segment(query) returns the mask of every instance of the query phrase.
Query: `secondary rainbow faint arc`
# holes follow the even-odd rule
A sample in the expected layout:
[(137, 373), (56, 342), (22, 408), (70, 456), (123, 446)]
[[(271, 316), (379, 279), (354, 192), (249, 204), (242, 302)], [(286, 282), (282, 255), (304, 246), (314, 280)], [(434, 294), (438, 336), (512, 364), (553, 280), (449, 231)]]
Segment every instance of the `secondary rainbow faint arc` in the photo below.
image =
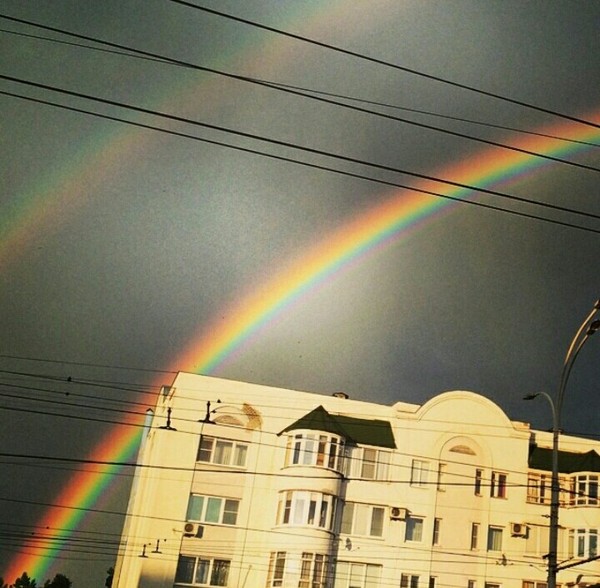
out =
[[(209, 374), (278, 316), (323, 283), (354, 263), (364, 260), (370, 251), (389, 242), (396, 242), (441, 214), (455, 209), (461, 204), (402, 189), (386, 200), (352, 219), (280, 271), (275, 277), (244, 296), (224, 313), (229, 319), (223, 323), (217, 319), (211, 324), (203, 326), (200, 336), (190, 344), (174, 363), (174, 370)], [(107, 466), (101, 471), (83, 471), (76, 474), (54, 502), (61, 507), (51, 507), (39, 523), (39, 529), (59, 529), (55, 533), (58, 538), (50, 547), (25, 546), (13, 561), (6, 577), (9, 581), (24, 571), (41, 580), (60, 553), (60, 548), (80, 523), (86, 508), (91, 508), (116, 474), (117, 467)], [(550, 164), (546, 161), (520, 153), (488, 149), (460, 163), (438, 172), (437, 176), (480, 187), (493, 185)], [(100, 461), (117, 461), (130, 459), (135, 455), (141, 428), (115, 426), (97, 446), (90, 459)], [(548, 155), (563, 155), (583, 150), (586, 146), (543, 137), (526, 136), (515, 143), (520, 147)], [(572, 123), (565, 123), (542, 131), (548, 134), (561, 136), (577, 141), (600, 142), (600, 131)], [(469, 190), (445, 187), (430, 182), (420, 182), (415, 188), (438, 191), (442, 194), (465, 198)], [(591, 120), (600, 120), (599, 112), (587, 118)], [(130, 423), (141, 425), (141, 418)]]

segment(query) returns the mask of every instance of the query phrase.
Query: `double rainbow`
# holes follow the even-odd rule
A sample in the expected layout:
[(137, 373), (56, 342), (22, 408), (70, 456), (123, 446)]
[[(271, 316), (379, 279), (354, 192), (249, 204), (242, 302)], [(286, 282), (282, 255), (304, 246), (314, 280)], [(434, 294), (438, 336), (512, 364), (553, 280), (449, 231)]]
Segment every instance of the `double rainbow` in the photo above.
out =
[[(238, 303), (218, 315), (219, 319), (208, 325), (203, 325), (198, 338), (192, 341), (174, 363), (174, 370), (211, 374), (232, 354), (239, 351), (280, 315), (328, 280), (356, 263), (364, 261), (370, 253), (392, 242), (396, 243), (439, 216), (442, 212), (456, 209), (461, 204), (408, 190), (399, 190), (389, 196), (384, 202), (357, 216), (277, 273), (275, 277), (242, 297)], [(11, 564), (4, 578), (15, 578), (26, 570), (31, 577), (44, 578), (61, 551), (62, 547), (113, 480), (118, 470), (117, 465), (76, 473), (53, 502), (57, 505), (48, 509), (38, 526), (41, 535), (45, 529), (52, 529), (53, 541), (47, 546), (25, 543)], [(493, 148), (485, 150), (463, 162), (439, 171), (436, 175), (453, 181), (480, 187), (489, 187), (550, 164), (544, 160), (516, 152), (506, 152)], [(541, 130), (544, 134), (564, 137), (576, 142), (572, 143), (546, 137), (530, 135), (524, 136), (513, 143), (518, 147), (547, 155), (558, 156), (572, 155), (586, 148), (583, 143), (600, 143), (600, 130), (574, 123), (568, 123)], [(114, 462), (133, 459), (139, 442), (141, 428), (132, 426), (114, 426), (90, 455), (90, 460)], [(468, 190), (436, 186), (421, 181), (415, 188), (438, 191), (452, 197), (467, 198)], [(588, 120), (600, 121), (599, 112), (589, 116)], [(142, 417), (137, 421), (132, 419), (131, 424), (141, 425)], [(222, 316), (230, 317), (226, 322), (221, 321)]]

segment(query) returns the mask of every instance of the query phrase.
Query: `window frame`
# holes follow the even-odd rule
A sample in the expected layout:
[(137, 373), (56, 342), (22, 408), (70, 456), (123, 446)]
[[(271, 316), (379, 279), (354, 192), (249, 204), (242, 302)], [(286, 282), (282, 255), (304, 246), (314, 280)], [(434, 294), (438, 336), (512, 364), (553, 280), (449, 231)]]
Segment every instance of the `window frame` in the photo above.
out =
[(479, 548), (480, 522), (472, 522), (471, 527), (470, 548), (471, 552), (476, 550)]
[(329, 555), (312, 552), (302, 552), (300, 562), (300, 577), (298, 583), (298, 588), (326, 588), (329, 583)]
[[(186, 521), (202, 523), (203, 524), (211, 524), (231, 526), (236, 526), (239, 513), (240, 500), (228, 497), (215, 496), (193, 493), (189, 496), (186, 514)], [(218, 520), (214, 520), (208, 516), (211, 511), (208, 504), (213, 504), (219, 500), (219, 505)], [(197, 518), (192, 511), (194, 501), (201, 502), (199, 515)], [(234, 521), (230, 522), (226, 520), (233, 511), (235, 514)], [(236, 506), (235, 512), (227, 506), (231, 507), (234, 502)]]
[(422, 542), (423, 538), (424, 518), (416, 516), (409, 515), (406, 519), (405, 538), (405, 542)]
[(347, 478), (369, 480), (388, 481), (392, 453), (388, 450), (384, 450), (380, 448), (371, 446), (356, 446), (346, 446), (346, 465), (344, 472)]
[(600, 528), (575, 528), (569, 530), (569, 534), (568, 539), (569, 543), (569, 547), (568, 551), (570, 556), (578, 558), (585, 558), (596, 557), (600, 551)]
[[(336, 570), (334, 588), (376, 588), (380, 585), (383, 566), (379, 564), (342, 560), (336, 563)], [(358, 579), (360, 580), (360, 587), (350, 583)], [(359, 579), (357, 572), (362, 572)]]
[(441, 492), (445, 492), (446, 488), (444, 483), (444, 479), (446, 475), (447, 471), (447, 464), (444, 462), (438, 462), (437, 476), (436, 485), (437, 491)]
[(475, 468), (474, 485), (474, 496), (482, 496), (483, 469), (479, 468)]
[(441, 525), (442, 519), (436, 516), (433, 521), (432, 538), (432, 546), (440, 546), (440, 541)]
[[(241, 441), (208, 435), (201, 435), (200, 438), (196, 458), (196, 462), (204, 463), (235, 468), (246, 469), (248, 455), (249, 443)], [(231, 446), (228, 460), (224, 460), (216, 459), (221, 455), (226, 455), (225, 446)], [(210, 447), (207, 447), (206, 441), (210, 442)], [(202, 458), (208, 454), (209, 459)]]
[[(529, 472), (527, 484), (527, 502), (531, 504), (550, 505), (551, 501), (552, 479), (551, 474), (544, 472)], [(573, 482), (572, 477), (560, 475), (559, 478), (559, 502), (561, 506), (574, 506), (573, 501), (575, 489)]]
[(503, 527), (495, 525), (488, 525), (487, 547), (487, 551), (499, 552), (502, 551), (503, 537), (504, 531)]
[[(600, 475), (587, 472), (578, 472), (571, 476), (570, 482), (569, 503), (570, 506), (596, 506), (600, 503), (599, 499), (600, 497), (599, 493)], [(593, 494), (591, 488), (595, 488)]]
[(270, 552), (266, 584), (268, 588), (276, 588), (287, 585), (290, 575), (298, 579), (297, 588), (327, 588), (330, 584), (330, 558), (328, 554), (313, 552), (304, 552), (299, 553), (286, 551)]
[(490, 497), (497, 498), (506, 499), (507, 497), (508, 474), (504, 472), (494, 470), (491, 474), (490, 483)]
[[(526, 580), (522, 580), (522, 588), (547, 588), (547, 582), (545, 581)], [(560, 584), (556, 585), (560, 587)]]
[(423, 488), (427, 487), (428, 483), (428, 478), (430, 462), (426, 460), (420, 459), (413, 459), (411, 465), (411, 473), (410, 484), (412, 487)]
[[(207, 557), (199, 555), (192, 555), (180, 554), (177, 564), (174, 583), (175, 585), (194, 586), (227, 586), (231, 569), (231, 560), (223, 558), (211, 557)], [(183, 560), (188, 560), (188, 564), (193, 562), (192, 575), (192, 581), (190, 582), (180, 578)], [(199, 570), (199, 565), (201, 562), (204, 564), (208, 563), (208, 567), (204, 568), (207, 581), (203, 582), (196, 581)], [(224, 578), (220, 577), (220, 569), (225, 569)], [(214, 564), (227, 564), (222, 568)]]
[(331, 531), (333, 527), (337, 500), (335, 496), (327, 493), (305, 490), (284, 490), (279, 493), (276, 518), (276, 525), (308, 527), (317, 528)]
[(296, 430), (290, 432), (287, 437), (285, 458), (284, 462), (286, 467), (294, 466), (319, 467), (339, 472), (343, 469), (344, 440), (341, 436), (330, 433), (310, 430)]
[[(340, 533), (356, 536), (382, 538), (384, 534), (385, 508), (384, 506), (349, 501), (344, 503), (340, 527)], [(365, 523), (361, 524), (362, 520)], [(376, 532), (380, 529), (379, 533)]]
[(418, 588), (419, 586), (420, 577), (415, 574), (411, 574), (401, 573), (400, 588)]

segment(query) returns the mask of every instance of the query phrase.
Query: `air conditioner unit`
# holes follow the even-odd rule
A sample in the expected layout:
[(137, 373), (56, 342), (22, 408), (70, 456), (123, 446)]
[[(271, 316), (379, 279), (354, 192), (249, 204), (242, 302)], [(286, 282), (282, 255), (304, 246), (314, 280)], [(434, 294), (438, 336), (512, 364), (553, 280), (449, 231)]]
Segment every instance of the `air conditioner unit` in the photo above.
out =
[(390, 519), (393, 520), (404, 520), (407, 518), (408, 512), (406, 508), (395, 507), (391, 507), (390, 510)]
[(187, 522), (189, 523), (185, 523), (183, 532), (184, 536), (188, 537), (192, 537), (201, 538), (203, 534), (204, 527), (196, 523)]
[(511, 523), (510, 528), (511, 532), (511, 536), (516, 537), (526, 537), (528, 529), (527, 525), (522, 523)]

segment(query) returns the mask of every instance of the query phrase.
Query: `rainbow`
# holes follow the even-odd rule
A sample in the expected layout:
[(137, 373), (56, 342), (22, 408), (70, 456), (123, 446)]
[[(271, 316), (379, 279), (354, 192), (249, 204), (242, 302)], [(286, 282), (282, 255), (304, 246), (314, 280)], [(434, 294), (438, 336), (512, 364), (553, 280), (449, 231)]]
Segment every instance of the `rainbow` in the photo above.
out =
[[(219, 314), (229, 317), (228, 321), (215, 320), (212, 324), (204, 325), (200, 334), (175, 361), (174, 370), (211, 374), (227, 359), (238, 353), (275, 319), (341, 272), (366, 259), (371, 253), (408, 237), (411, 233), (462, 205), (455, 202), (408, 190), (395, 190), (385, 201), (358, 215), (294, 260), (268, 281), (241, 298), (239, 302)], [(5, 576), (10, 581), (26, 570), (31, 577), (41, 578), (45, 576), (67, 540), (112, 481), (118, 470), (117, 466), (107, 466), (93, 471), (81, 471), (72, 477), (39, 524), (40, 529), (61, 529), (49, 548), (25, 544), (12, 562)], [(523, 154), (491, 148), (440, 171), (435, 175), (457, 182), (483, 187), (497, 185), (549, 166), (548, 161)], [(126, 427), (117, 426), (110, 430), (91, 455), (90, 460), (114, 462), (131, 459), (135, 455), (141, 435), (141, 417)], [(581, 143), (569, 143), (547, 137), (527, 135), (514, 142), (519, 147), (552, 156), (575, 154), (587, 147)], [(564, 137), (573, 141), (600, 143), (600, 130), (573, 123), (563, 123), (541, 131), (545, 134)], [(416, 189), (437, 191), (442, 194), (463, 199), (469, 196), (468, 190), (435, 184), (430, 182), (419, 182)], [(600, 111), (589, 116), (589, 120), (600, 121)]]
[[(392, 194), (385, 201), (353, 219), (308, 251), (304, 252), (274, 277), (219, 314), (219, 319), (212, 324), (205, 326), (199, 336), (178, 359), (178, 366), (185, 366), (186, 371), (210, 374), (253, 338), (277, 316), (317, 287), (364, 257), (370, 252), (407, 237), (424, 223), (456, 208), (457, 202), (415, 191), (403, 190)], [(492, 148), (483, 151), (465, 161), (438, 171), (435, 176), (463, 184), (486, 188), (502, 184), (549, 165), (549, 161), (520, 153)], [(573, 154), (584, 149), (587, 143), (599, 142), (600, 130), (571, 123), (565, 123), (541, 130), (540, 134), (567, 138), (582, 143), (570, 143), (546, 136), (528, 135), (513, 143), (518, 148), (555, 157)], [(428, 181), (423, 181), (415, 185), (416, 190), (429, 191), (456, 199), (466, 199), (471, 191)], [(599, 112), (593, 114), (589, 120), (599, 120)], [(223, 322), (222, 316), (229, 317), (227, 322)]]

